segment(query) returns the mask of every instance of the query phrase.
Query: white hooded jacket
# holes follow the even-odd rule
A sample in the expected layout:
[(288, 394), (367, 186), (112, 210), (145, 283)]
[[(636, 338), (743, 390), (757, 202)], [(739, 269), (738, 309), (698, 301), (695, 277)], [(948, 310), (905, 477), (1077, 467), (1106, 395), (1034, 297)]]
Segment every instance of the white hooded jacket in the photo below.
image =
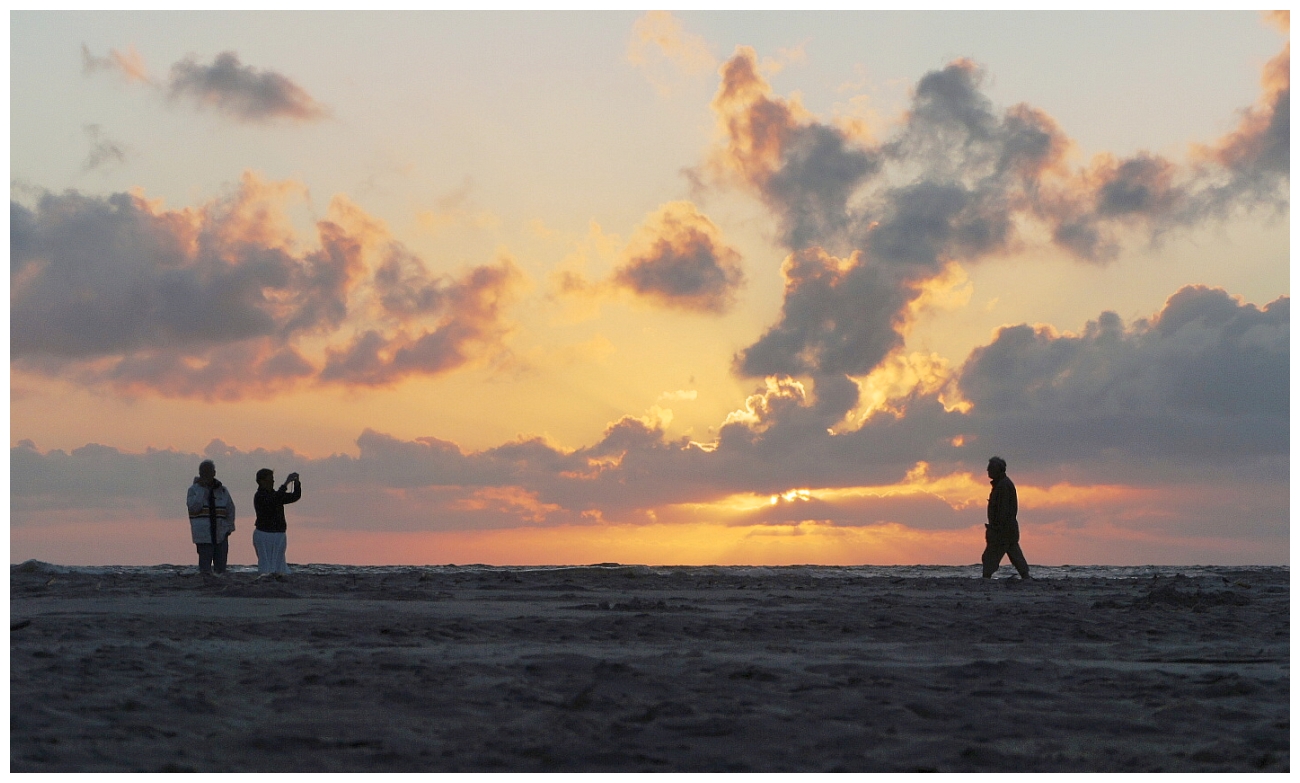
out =
[[(197, 476), (187, 493), (187, 504), (192, 532), (193, 544), (211, 544), (210, 519), (208, 501), (208, 488), (201, 485)], [(235, 521), (236, 513), (234, 504), (226, 487), (222, 485), (214, 490), (213, 504), (216, 508), (217, 535), (218, 543), (227, 539), (229, 535), (235, 531)]]

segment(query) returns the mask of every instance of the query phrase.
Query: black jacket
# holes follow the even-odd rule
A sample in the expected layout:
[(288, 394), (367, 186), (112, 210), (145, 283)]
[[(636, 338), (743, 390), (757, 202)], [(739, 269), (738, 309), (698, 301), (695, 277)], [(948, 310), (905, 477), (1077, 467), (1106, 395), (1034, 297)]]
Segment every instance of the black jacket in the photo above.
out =
[(259, 488), (254, 497), (254, 504), (256, 515), (255, 528), (264, 532), (277, 533), (286, 532), (287, 526), (284, 511), (284, 505), (300, 500), (301, 494), (301, 483), (296, 481), (293, 493), (286, 492), (287, 482), (276, 491)]
[(1010, 478), (1004, 474), (991, 482), (991, 490), (988, 502), (988, 527), (996, 531), (1008, 533), (1014, 532), (1018, 533), (1018, 502), (1016, 489)]

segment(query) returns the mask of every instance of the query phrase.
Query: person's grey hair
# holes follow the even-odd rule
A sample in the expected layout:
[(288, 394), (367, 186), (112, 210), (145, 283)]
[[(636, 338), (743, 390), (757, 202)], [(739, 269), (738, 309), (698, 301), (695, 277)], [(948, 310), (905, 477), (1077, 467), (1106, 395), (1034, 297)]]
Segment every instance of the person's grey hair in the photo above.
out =
[(1007, 468), (1007, 464), (1005, 460), (998, 456), (994, 456), (990, 458), (988, 463), (990, 467), (997, 467), (1000, 471), (1005, 472)]
[(215, 472), (215, 462), (210, 459), (205, 459), (200, 463), (199, 467), (200, 473), (205, 465), (211, 466)]

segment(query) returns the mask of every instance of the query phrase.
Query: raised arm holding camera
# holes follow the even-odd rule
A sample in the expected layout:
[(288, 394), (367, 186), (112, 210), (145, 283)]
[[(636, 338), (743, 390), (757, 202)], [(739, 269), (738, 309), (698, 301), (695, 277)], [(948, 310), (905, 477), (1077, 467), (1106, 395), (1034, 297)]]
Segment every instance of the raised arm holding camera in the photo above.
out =
[[(278, 490), (274, 489), (274, 471), (264, 467), (256, 473), (258, 489), (254, 497), (256, 518), (253, 542), (258, 559), (259, 579), (272, 575), (277, 579), (282, 579), (290, 573), (286, 560), (287, 538), (287, 525), (283, 507), (300, 499), (302, 490), (298, 472), (290, 473)], [(289, 484), (293, 484), (293, 492), (288, 491)]]

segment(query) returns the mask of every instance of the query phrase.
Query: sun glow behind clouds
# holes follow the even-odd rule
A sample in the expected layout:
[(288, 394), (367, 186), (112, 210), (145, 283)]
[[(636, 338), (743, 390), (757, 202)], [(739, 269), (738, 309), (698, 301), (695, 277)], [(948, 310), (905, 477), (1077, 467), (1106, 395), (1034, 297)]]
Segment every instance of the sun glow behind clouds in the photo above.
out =
[[(827, 488), (794, 488), (767, 496), (750, 493), (739, 493), (708, 503), (678, 505), (673, 508), (701, 518), (723, 518), (735, 515), (743, 516), (748, 513), (770, 507), (795, 505), (818, 500), (831, 505), (852, 499), (926, 495), (937, 497), (956, 510), (968, 508), (975, 502), (984, 500), (987, 495), (987, 488), (968, 472), (954, 473), (939, 477), (929, 476), (929, 464), (919, 461), (907, 474), (903, 481), (892, 485)], [(808, 522), (818, 521), (810, 518)]]
[[(996, 451), (1013, 462), (1029, 559), (1087, 559), (1067, 542), (1094, 539), (1099, 563), (1165, 543), (1201, 563), (1235, 545), (1285, 559), (1286, 507), (1287, 230), (1263, 208), (1287, 204), (1289, 48), (1271, 29), (1257, 42), (1231, 14), (1016, 19), (1003, 15), (682, 15), (653, 12), (642, 17), (429, 16), (265, 19), (251, 33), (232, 17), (144, 26), (126, 15), (15, 16), (13, 257), (14, 439), (73, 454), (15, 447), (32, 469), (14, 472), (14, 556), (68, 561), (30, 548), (61, 535), (98, 561), (179, 557), (170, 527), (130, 537), (141, 551), (113, 543), (127, 527), (89, 522), (103, 512), (91, 476), (148, 506), (135, 522), (152, 525), (168, 492), (113, 472), (148, 468), (151, 448), (184, 452), (167, 485), (184, 486), (206, 443), (221, 443), (222, 472), (274, 448), (310, 478), (293, 559), (354, 563), (374, 543), (391, 562), (970, 562), (983, 544), (984, 459)], [(355, 44), (358, 21), (383, 48), (340, 62), (324, 53)], [(266, 49), (277, 28), (311, 29), (314, 47)], [(1149, 101), (1135, 114), (1124, 90), (1197, 110), (1181, 120)], [(454, 72), (458, 79), (426, 81), (412, 101), (412, 74)], [(50, 134), (51, 127), (88, 129), (91, 164), (81, 135)], [(221, 139), (196, 159), (186, 139)], [(1092, 128), (1069, 112), (1099, 106)], [(1214, 85), (1236, 67), (1251, 79)]]
[[(893, 525), (864, 528), (844, 528), (810, 522), (784, 525), (734, 526), (708, 523), (580, 526), (444, 533), (393, 533), (365, 537), (365, 553), (377, 563), (458, 563), (481, 562), (508, 565), (544, 565), (612, 562), (653, 565), (785, 565), (815, 563), (828, 565), (897, 564), (923, 562), (962, 563), (972, 560), (972, 531), (920, 532)], [(313, 539), (300, 549), (304, 560), (330, 562), (327, 551), (339, 551), (351, 541), (363, 542), (356, 532), (313, 531)]]
[[(928, 462), (917, 462), (901, 482), (889, 485), (814, 488), (797, 487), (773, 494), (736, 493), (708, 502), (676, 504), (656, 510), (656, 519), (687, 525), (714, 524), (746, 528), (758, 522), (758, 527), (785, 528), (808, 524), (860, 529), (896, 525), (897, 520), (886, 518), (872, 519), (873, 514), (897, 513), (897, 504), (913, 500), (937, 499), (962, 518), (969, 516), (972, 524), (983, 523), (983, 505), (989, 493), (988, 481), (969, 472), (955, 472), (939, 476), (931, 475)], [(1154, 499), (1159, 495), (1159, 490), (1115, 485), (1080, 486), (1067, 483), (1039, 486), (1023, 483), (1018, 488), (1021, 510), (1033, 516), (1034, 509), (1103, 507)], [(891, 511), (876, 511), (877, 501), (889, 501)], [(880, 535), (874, 533), (870, 540), (883, 541)], [(778, 511), (780, 516), (766, 516), (770, 511)]]

